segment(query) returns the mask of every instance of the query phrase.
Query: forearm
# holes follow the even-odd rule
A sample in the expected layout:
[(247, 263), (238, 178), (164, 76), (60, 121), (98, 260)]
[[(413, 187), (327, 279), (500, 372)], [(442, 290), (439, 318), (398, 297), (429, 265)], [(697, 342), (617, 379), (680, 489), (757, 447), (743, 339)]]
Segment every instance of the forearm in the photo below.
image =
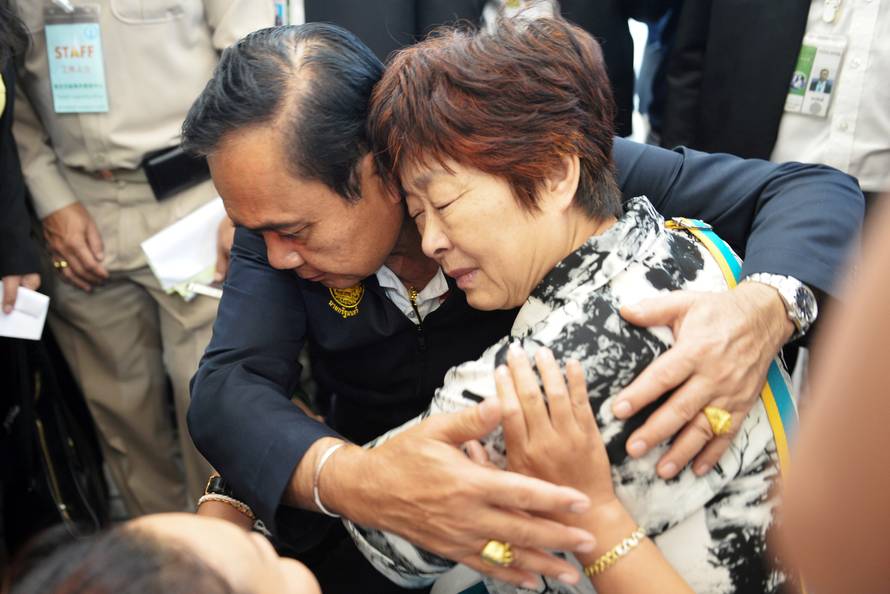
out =
[(334, 437), (323, 437), (312, 444), (302, 457), (293, 474), (282, 499), (282, 503), (289, 506), (314, 511), (321, 512), (314, 500), (315, 473), (322, 455), (329, 449), (338, 444), (344, 444), (325, 462), (325, 472), (319, 476), (319, 497), (326, 509), (339, 514), (348, 516), (348, 510), (352, 507), (348, 491), (352, 482), (344, 478), (350, 474), (338, 472), (344, 467), (355, 468), (351, 460), (361, 455), (360, 448), (353, 446), (344, 440)]
[[(602, 572), (590, 578), (597, 591), (606, 594), (640, 594), (669, 592), (673, 594), (692, 593), (692, 589), (667, 561), (651, 539), (645, 537), (640, 544)], [(636, 523), (619, 501), (615, 500), (613, 503), (599, 507), (584, 515), (576, 525), (597, 535), (597, 548), (589, 554), (576, 554), (577, 559), (586, 567), (594, 563), (639, 528)]]

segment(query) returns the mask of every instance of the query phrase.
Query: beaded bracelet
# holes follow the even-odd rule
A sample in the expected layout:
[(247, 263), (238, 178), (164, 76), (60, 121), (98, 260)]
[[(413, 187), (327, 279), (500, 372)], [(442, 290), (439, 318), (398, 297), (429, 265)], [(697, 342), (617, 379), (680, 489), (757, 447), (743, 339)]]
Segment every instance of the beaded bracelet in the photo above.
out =
[(215, 493), (209, 493), (202, 496), (198, 501), (197, 506), (200, 507), (204, 502), (213, 501), (227, 504), (246, 516), (252, 521), (256, 521), (256, 516), (250, 507), (246, 504), (232, 497), (226, 495)]

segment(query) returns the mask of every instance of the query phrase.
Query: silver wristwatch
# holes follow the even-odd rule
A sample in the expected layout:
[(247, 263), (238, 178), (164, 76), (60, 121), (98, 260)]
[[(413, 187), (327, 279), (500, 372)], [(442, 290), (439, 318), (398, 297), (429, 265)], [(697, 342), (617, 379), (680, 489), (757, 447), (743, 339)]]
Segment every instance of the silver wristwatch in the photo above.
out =
[(767, 273), (753, 273), (743, 280), (767, 285), (776, 289), (784, 303), (788, 317), (794, 325), (796, 330), (790, 340), (794, 340), (804, 335), (818, 316), (818, 308), (815, 296), (812, 290), (799, 280), (789, 276)]

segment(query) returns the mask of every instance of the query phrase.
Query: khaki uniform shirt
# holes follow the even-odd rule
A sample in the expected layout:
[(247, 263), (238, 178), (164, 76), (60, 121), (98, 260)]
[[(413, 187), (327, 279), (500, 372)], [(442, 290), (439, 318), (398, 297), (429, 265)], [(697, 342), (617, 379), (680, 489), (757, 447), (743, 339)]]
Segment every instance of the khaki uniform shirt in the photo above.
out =
[(119, 169), (137, 169), (146, 153), (174, 146), (180, 141), (180, 127), (188, 110), (211, 76), (220, 51), (251, 31), (274, 24), (274, 0), (73, 0), (74, 5), (94, 4), (100, 6), (100, 22), (109, 108), (108, 113), (56, 114), (53, 107), (44, 30), (44, 9), (51, 0), (15, 0), (18, 12), (31, 32), (31, 45), (27, 53), (17, 89), (21, 103), (17, 105), (14, 130), (21, 157), (25, 179), (33, 197), (36, 210), (41, 218), (80, 199), (66, 178), (65, 167), (88, 172)]

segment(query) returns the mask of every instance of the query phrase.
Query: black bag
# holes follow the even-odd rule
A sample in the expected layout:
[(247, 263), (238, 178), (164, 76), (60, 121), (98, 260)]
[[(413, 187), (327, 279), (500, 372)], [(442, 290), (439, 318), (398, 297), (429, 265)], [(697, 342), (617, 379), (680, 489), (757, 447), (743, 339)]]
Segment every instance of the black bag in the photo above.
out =
[(57, 347), (47, 332), (42, 342), (0, 338), (0, 385), (4, 386), (0, 400), (0, 457), (2, 492), (0, 500), (1, 527), (7, 550), (12, 554), (32, 536), (46, 528), (60, 523), (66, 526), (73, 536), (95, 532), (107, 525), (109, 517), (109, 495), (102, 469), (102, 461), (94, 426), (82, 396)]

